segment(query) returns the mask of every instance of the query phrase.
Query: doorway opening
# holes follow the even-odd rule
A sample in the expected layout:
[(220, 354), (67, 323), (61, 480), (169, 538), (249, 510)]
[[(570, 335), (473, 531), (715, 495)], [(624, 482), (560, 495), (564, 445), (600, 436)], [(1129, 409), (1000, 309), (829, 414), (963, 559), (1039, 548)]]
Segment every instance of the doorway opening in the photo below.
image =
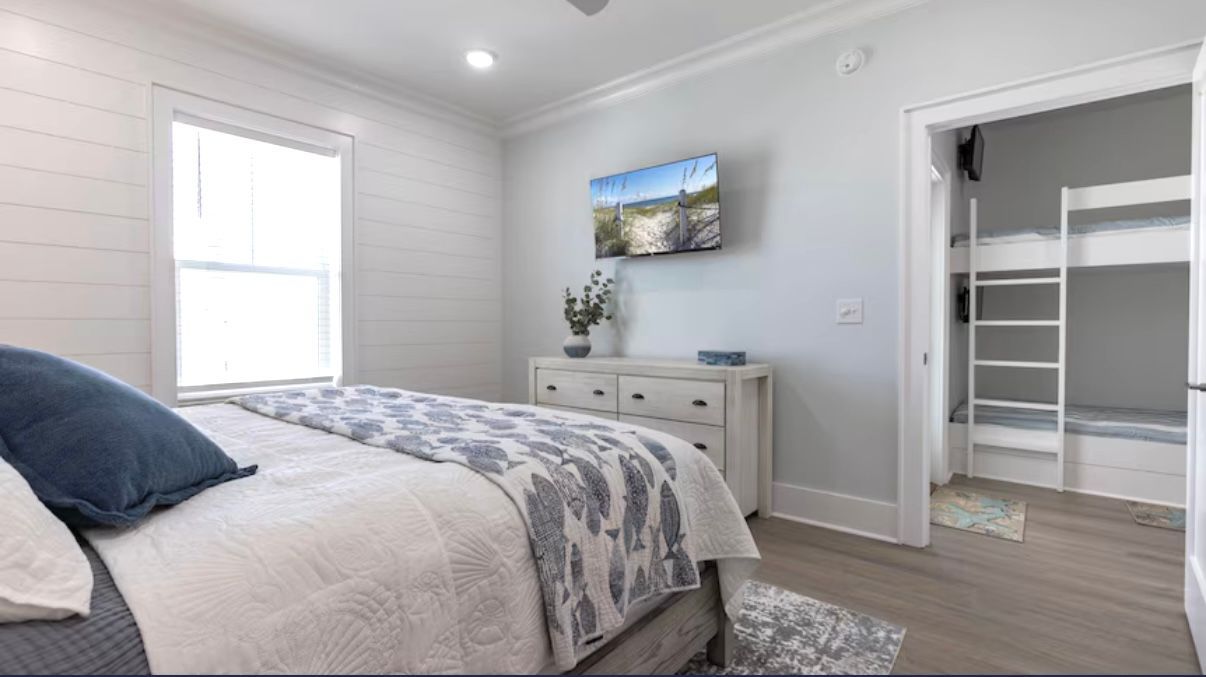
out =
[[(937, 223), (953, 223), (966, 213), (970, 222), (972, 204), (946, 196), (947, 215), (939, 219), (934, 211), (936, 154), (955, 145), (969, 128), (1148, 93), (1184, 85), (1191, 81), (1198, 43), (1175, 46), (934, 103), (908, 108), (902, 113), (904, 138), (901, 313), (900, 380), (900, 453), (898, 499), (899, 539), (902, 544), (924, 547), (930, 543), (929, 494), (932, 481), (958, 469), (952, 447), (954, 440), (947, 419), (955, 400), (948, 367), (956, 344), (972, 345), (958, 337), (959, 327), (948, 322), (957, 306), (957, 289), (950, 281), (960, 258), (950, 246), (950, 230), (939, 234)], [(1055, 188), (1065, 201), (1050, 218), (1059, 225), (1072, 206), (1099, 207), (1096, 193), (1072, 193), (1077, 203), (1069, 205), (1064, 187), (1080, 188), (1089, 184), (1060, 180)], [(1061, 359), (986, 359), (983, 367), (1013, 368), (1000, 362), (1029, 362), (1029, 369), (1048, 369), (1061, 381), (1066, 371), (1049, 365), (1065, 362)], [(1053, 250), (1059, 254), (1043, 265), (1027, 264), (1027, 269), (1056, 272), (1038, 277), (1059, 278), (1059, 296), (1070, 286), (1058, 260), (1065, 250), (1062, 238)], [(1140, 190), (1169, 191), (1177, 195), (1185, 186), (1168, 184), (1140, 186)], [(1063, 315), (1038, 320), (1063, 335)], [(978, 261), (990, 267), (981, 247), (967, 246), (967, 252), (979, 248)], [(957, 159), (948, 155), (953, 178), (959, 177)], [(1181, 243), (1182, 262), (1188, 259), (1187, 243)], [(984, 397), (986, 406), (1006, 397)], [(985, 273), (986, 280), (1011, 274)], [(952, 179), (949, 195), (960, 192)], [(1062, 335), (1058, 342), (1061, 353), (1065, 352)], [(979, 294), (970, 292), (971, 306)], [(1003, 317), (1001, 323), (1022, 321)], [(1021, 329), (1035, 330), (1044, 325), (1035, 325)]]
[[(1051, 556), (1054, 562), (1082, 571), (1134, 546), (1185, 573), (1151, 602), (1186, 611), (1193, 640), (1206, 656), (1206, 584), (1197, 553), (1195, 490), (1206, 478), (1195, 472), (1197, 392), (1184, 396), (1185, 374), (1193, 384), (1206, 382), (1201, 362), (1199, 220), (1206, 66), (1199, 65), (1200, 43), (1183, 44), (907, 109), (903, 112), (898, 540), (907, 546), (931, 545), (931, 516), (940, 527), (938, 555), (953, 547), (982, 549), (965, 530), (1015, 541), (1026, 540), (1026, 504), (1044, 516), (1033, 521), (1033, 543), (1017, 543), (1022, 562)], [(1095, 561), (1080, 559), (1084, 553), (1069, 546), (1088, 531), (1105, 537)], [(968, 172), (967, 140), (977, 133), (985, 141), (975, 172)], [(1121, 561), (1118, 591), (1144, 573)], [(1107, 516), (1107, 524), (1087, 525), (1084, 510)], [(944, 182), (939, 161), (953, 168)], [(1177, 526), (1186, 533), (1142, 526)]]

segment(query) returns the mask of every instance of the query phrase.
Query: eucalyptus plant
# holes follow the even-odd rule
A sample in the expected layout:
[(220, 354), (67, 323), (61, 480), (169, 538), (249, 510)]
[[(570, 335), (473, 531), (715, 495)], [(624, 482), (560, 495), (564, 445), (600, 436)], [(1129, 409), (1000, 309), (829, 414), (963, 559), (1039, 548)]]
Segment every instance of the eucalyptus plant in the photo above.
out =
[(575, 297), (568, 286), (564, 291), (564, 316), (573, 335), (588, 336), (591, 327), (599, 324), (602, 319), (611, 320), (613, 316), (607, 309), (612, 297), (614, 280), (610, 278), (603, 279), (601, 271), (597, 270), (591, 274), (589, 283), (583, 287), (583, 291), (580, 297)]

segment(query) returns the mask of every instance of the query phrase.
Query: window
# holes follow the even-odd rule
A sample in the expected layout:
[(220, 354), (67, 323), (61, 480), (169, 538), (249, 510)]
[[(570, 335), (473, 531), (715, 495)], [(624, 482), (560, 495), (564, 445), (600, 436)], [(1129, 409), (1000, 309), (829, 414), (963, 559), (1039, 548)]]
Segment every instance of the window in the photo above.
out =
[[(157, 107), (156, 116), (167, 129), (168, 162), (162, 162), (156, 145), (156, 171), (170, 176), (170, 208), (156, 201), (157, 220), (170, 213), (167, 224), (160, 223), (156, 233), (171, 243), (170, 249), (157, 242), (156, 255), (167, 280), (156, 274), (157, 321), (155, 395), (169, 401), (211, 398), (233, 392), (310, 383), (331, 383), (344, 375), (343, 335), (344, 179), (348, 165), (339, 144), (321, 145), (264, 130), (265, 118), (293, 133), (298, 125), (222, 107), (223, 118), (245, 116), (253, 126), (244, 127), (172, 106), (170, 118)], [(327, 131), (306, 129), (321, 138)], [(205, 101), (203, 109), (219, 106)]]

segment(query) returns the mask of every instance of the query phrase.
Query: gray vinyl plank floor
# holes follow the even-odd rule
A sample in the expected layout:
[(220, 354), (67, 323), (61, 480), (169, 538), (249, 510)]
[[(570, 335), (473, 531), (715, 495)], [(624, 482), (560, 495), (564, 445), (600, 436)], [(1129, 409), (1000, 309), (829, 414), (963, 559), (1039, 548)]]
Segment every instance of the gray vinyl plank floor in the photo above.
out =
[(957, 478), (953, 484), (1029, 503), (1023, 544), (943, 527), (932, 526), (932, 546), (925, 549), (903, 547), (780, 519), (750, 520), (763, 557), (757, 579), (906, 626), (907, 634), (895, 667), (895, 673), (1197, 673), (1198, 665), (1183, 611), (1183, 533), (1135, 524), (1122, 501), (985, 480)]

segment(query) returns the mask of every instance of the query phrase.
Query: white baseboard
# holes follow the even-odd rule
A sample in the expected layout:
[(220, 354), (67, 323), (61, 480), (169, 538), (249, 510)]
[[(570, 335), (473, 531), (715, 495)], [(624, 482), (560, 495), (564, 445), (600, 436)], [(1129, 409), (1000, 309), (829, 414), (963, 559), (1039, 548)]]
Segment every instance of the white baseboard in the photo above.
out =
[(895, 504), (776, 482), (773, 487), (772, 516), (883, 541), (898, 543), (897, 530), (897, 508)]

